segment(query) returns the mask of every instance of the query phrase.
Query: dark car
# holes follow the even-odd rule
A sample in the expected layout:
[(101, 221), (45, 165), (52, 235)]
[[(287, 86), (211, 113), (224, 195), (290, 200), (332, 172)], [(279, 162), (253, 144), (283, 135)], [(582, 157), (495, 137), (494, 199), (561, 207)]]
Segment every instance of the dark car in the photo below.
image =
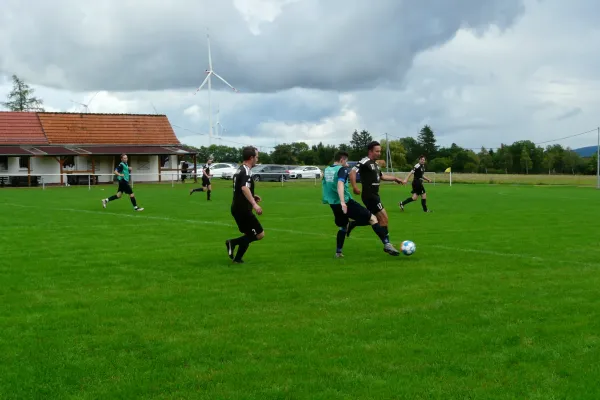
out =
[[(355, 161), (348, 161), (347, 163), (350, 168), (353, 168), (359, 162)], [(360, 181), (360, 174), (357, 170), (356, 177), (356, 182), (359, 183)]]
[(254, 180), (255, 181), (284, 181), (289, 180), (290, 176), (286, 166), (280, 165), (264, 164), (266, 165), (258, 165), (251, 169), (251, 174)]

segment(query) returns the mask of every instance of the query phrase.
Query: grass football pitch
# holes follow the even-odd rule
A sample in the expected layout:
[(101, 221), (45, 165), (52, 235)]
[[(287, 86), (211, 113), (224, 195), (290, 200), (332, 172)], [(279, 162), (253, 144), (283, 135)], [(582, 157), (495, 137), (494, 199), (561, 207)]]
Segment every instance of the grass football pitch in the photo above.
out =
[(225, 252), (224, 239), (240, 236), (229, 213), (232, 191), (230, 182), (215, 181), (211, 203), (203, 193), (187, 194), (192, 185), (135, 185), (135, 191), (143, 213), (134, 213), (126, 197), (102, 209), (100, 199), (114, 193), (115, 186), (18, 189), (0, 189), (0, 399), (583, 399), (600, 399), (600, 288), (599, 190), (584, 188), (493, 185), (428, 185), (430, 214), (423, 213), (419, 202), (411, 203), (402, 214), (395, 204), (409, 195), (409, 187), (383, 185), (382, 198), (390, 217), (390, 236), (395, 245), (408, 238), (418, 245), (414, 256), (392, 257), (383, 252), (381, 243), (369, 227), (357, 228), (346, 242), (344, 259), (334, 259), (336, 230), (330, 209), (320, 201), (320, 188), (311, 182), (257, 183), (257, 193), (263, 197), (265, 240), (251, 244), (243, 265), (232, 265)]

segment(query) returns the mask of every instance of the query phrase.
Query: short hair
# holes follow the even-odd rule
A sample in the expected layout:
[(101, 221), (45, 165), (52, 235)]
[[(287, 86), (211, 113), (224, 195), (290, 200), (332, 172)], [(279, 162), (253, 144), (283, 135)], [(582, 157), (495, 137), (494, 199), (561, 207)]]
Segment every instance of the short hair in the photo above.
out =
[(242, 149), (242, 155), (243, 161), (247, 161), (256, 156), (257, 148), (253, 146), (247, 146)]
[(426, 159), (426, 156), (425, 155), (421, 155), (420, 154), (419, 159), (424, 158)]
[(337, 162), (341, 161), (341, 159), (345, 157), (345, 158), (349, 158), (349, 153), (345, 151), (338, 151), (335, 155), (335, 161)]
[(379, 142), (377, 141), (373, 141), (369, 143), (367, 147), (368, 151), (372, 151), (376, 146), (381, 146)]
[(125, 152), (124, 154), (123, 152), (120, 157), (122, 160), (124, 156), (126, 156)]

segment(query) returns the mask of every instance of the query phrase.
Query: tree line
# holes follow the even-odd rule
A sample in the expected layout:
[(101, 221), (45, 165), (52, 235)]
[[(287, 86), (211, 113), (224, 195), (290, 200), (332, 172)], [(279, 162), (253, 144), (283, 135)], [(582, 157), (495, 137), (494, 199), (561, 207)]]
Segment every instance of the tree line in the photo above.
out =
[[(382, 159), (386, 161), (386, 152), (389, 145), (391, 156), (391, 166), (394, 170), (409, 171), (421, 155), (425, 155), (428, 160), (427, 171), (442, 172), (451, 166), (452, 172), (477, 173), (534, 174), (595, 174), (597, 169), (597, 157), (595, 153), (592, 157), (582, 157), (570, 148), (557, 144), (541, 147), (528, 140), (515, 141), (511, 144), (503, 144), (497, 149), (487, 149), (483, 147), (478, 151), (461, 147), (454, 143), (448, 147), (438, 147), (434, 131), (426, 124), (420, 131), (417, 138), (407, 137), (382, 142)], [(322, 143), (310, 146), (303, 142), (283, 143), (278, 145), (270, 152), (260, 152), (260, 163), (273, 163), (287, 165), (326, 165), (332, 162), (335, 153), (339, 150), (348, 151), (351, 160), (359, 160), (366, 155), (367, 144), (373, 140), (373, 136), (365, 129), (359, 132), (355, 130), (352, 134), (349, 142), (336, 145), (326, 145)], [(241, 155), (241, 148), (216, 145), (208, 147), (195, 148), (201, 160), (207, 159), (209, 155), (222, 162), (239, 162)]]
[[(389, 146), (391, 157), (391, 167), (395, 170), (407, 171), (417, 162), (420, 155), (425, 155), (428, 160), (427, 170), (440, 173), (451, 166), (453, 172), (482, 173), (545, 174), (595, 174), (597, 170), (597, 156), (582, 157), (570, 148), (555, 144), (542, 147), (528, 140), (517, 141), (511, 144), (503, 144), (497, 149), (487, 149), (483, 147), (477, 152), (454, 144), (448, 147), (438, 147), (434, 131), (426, 124), (420, 131), (417, 138), (407, 137), (382, 142), (382, 159), (386, 160), (387, 147)], [(273, 163), (287, 165), (326, 165), (332, 162), (335, 154), (339, 149), (349, 152), (351, 160), (359, 160), (365, 156), (368, 143), (373, 140), (373, 136), (366, 130), (352, 132), (349, 142), (336, 145), (326, 145), (322, 143), (310, 146), (303, 142), (284, 143), (277, 145), (271, 152), (262, 152), (259, 159), (263, 163)], [(34, 96), (34, 89), (30, 88), (23, 80), (13, 74), (12, 79), (13, 87), (7, 96), (8, 101), (0, 103), (6, 108), (12, 111), (44, 111), (42, 100)], [(206, 159), (211, 155), (219, 162), (240, 162), (242, 148), (219, 145), (195, 148), (201, 161)]]

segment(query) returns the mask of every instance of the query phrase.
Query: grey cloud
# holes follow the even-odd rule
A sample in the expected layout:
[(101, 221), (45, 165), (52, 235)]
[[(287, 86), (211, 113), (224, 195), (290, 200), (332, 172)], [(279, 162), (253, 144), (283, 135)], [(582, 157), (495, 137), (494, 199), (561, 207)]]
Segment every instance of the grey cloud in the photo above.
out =
[[(436, 0), (422, 1), (376, 0), (305, 0), (288, 5), (274, 23), (264, 24), (262, 35), (253, 36), (231, 1), (204, 1), (179, 3), (105, 0), (101, 2), (83, 4), (79, 1), (68, 0), (20, 2), (16, 0), (5, 0), (0, 20), (0, 73), (21, 75), (30, 83), (71, 90), (117, 90), (122, 91), (188, 88), (192, 91), (204, 78), (204, 70), (207, 66), (205, 28), (210, 27), (215, 71), (244, 92), (271, 92), (297, 87), (342, 91), (366, 89), (383, 84), (398, 85), (411, 65), (413, 57), (420, 52), (450, 40), (458, 29), (467, 26), (481, 32), (492, 23), (504, 28), (511, 25), (523, 10), (522, 0)], [(215, 90), (224, 89), (224, 84), (215, 82)]]

